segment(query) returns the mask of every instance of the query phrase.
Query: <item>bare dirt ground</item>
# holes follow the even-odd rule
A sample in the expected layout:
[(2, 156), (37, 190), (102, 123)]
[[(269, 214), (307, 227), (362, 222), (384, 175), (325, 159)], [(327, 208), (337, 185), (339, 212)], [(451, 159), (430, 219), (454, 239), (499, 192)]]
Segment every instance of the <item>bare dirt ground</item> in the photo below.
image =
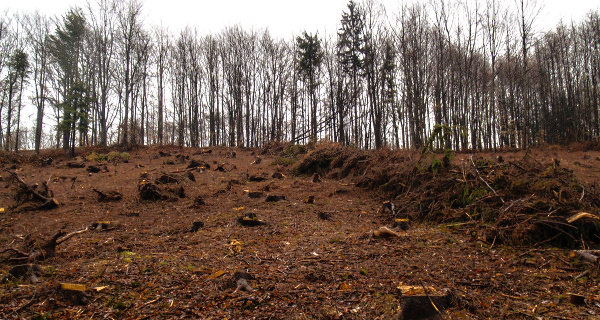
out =
[[(217, 148), (201, 149), (167, 147), (137, 149), (124, 154), (109, 150), (79, 150), (79, 159), (70, 159), (58, 151), (37, 157), (27, 154), (1, 154), (0, 196), (0, 319), (447, 319), (598, 319), (600, 312), (598, 265), (579, 260), (573, 249), (594, 249), (599, 241), (597, 222), (589, 216), (567, 224), (569, 217), (584, 212), (596, 215), (599, 202), (595, 186), (600, 179), (600, 151), (579, 147), (547, 147), (526, 151), (477, 154), (455, 154), (451, 164), (445, 165), (441, 156), (405, 151), (366, 152), (335, 146), (319, 146), (313, 151), (283, 145), (260, 149)], [(60, 205), (48, 210), (49, 203), (38, 199), (8, 172), (15, 172), (20, 180)], [(394, 211), (382, 209), (383, 202), (392, 200)], [(59, 243), (47, 246), (54, 234)], [(61, 230), (67, 233), (81, 231), (66, 239)]]

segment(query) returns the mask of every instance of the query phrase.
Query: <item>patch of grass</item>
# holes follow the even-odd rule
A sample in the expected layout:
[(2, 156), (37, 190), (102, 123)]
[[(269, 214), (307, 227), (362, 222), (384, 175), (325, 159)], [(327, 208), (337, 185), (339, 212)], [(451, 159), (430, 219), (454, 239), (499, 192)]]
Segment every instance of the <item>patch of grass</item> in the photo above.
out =
[(156, 274), (155, 270), (149, 267), (147, 267), (141, 270), (142, 273), (148, 275), (152, 275)]
[(55, 267), (49, 266), (45, 269), (45, 271), (46, 275), (52, 277), (50, 276), (55, 276), (57, 273), (57, 269), (53, 268)]
[(118, 161), (129, 161), (130, 157), (130, 154), (126, 152), (120, 152), (122, 153), (116, 152), (109, 152), (107, 156), (107, 160), (111, 162)]
[(114, 151), (107, 154), (98, 153), (94, 151), (92, 151), (87, 157), (86, 155), (86, 160), (92, 162), (92, 161), (99, 162), (110, 162), (129, 161), (131, 157), (129, 153), (125, 152), (118, 152)]
[(123, 261), (129, 263), (133, 261), (133, 259), (137, 257), (137, 254), (133, 252), (129, 251), (123, 251), (122, 253), (121, 251), (122, 258), (123, 256)]
[(92, 162), (90, 161), (102, 162), (107, 161), (107, 154), (100, 154), (94, 151), (92, 151), (86, 158), (86, 160)]
[(443, 164), (441, 160), (434, 159), (432, 162), (431, 167), (430, 165), (429, 169), (432, 173), (437, 174), (443, 166)]
[(475, 203), (481, 198), (488, 195), (488, 190), (481, 188), (474, 188), (472, 189), (467, 186), (465, 186), (462, 191), (458, 196), (455, 202), (453, 202), (453, 206), (457, 208), (463, 208)]
[(136, 253), (129, 251), (123, 251), (121, 254), (125, 257), (131, 257), (136, 255)]
[(487, 159), (481, 158), (479, 159), (475, 159), (473, 160), (476, 167), (479, 168), (483, 168), (490, 167), (494, 165), (494, 161), (491, 159)]
[(288, 157), (292, 157), (296, 158), (298, 155), (307, 153), (309, 151), (308, 150), (307, 146), (303, 145), (289, 145), (283, 152), (284, 155)]
[(272, 160), (271, 165), (280, 165), (285, 167), (294, 165), (297, 161), (297, 160), (293, 158), (281, 157), (275, 157), (273, 161)]
[(33, 320), (51, 320), (56, 318), (51, 314), (52, 313), (46, 312), (42, 313), (40, 312), (35, 312), (33, 316), (30, 318)]
[(107, 306), (119, 311), (125, 310), (127, 307), (126, 303), (122, 300), (115, 297), (112, 297), (106, 301), (106, 306)]

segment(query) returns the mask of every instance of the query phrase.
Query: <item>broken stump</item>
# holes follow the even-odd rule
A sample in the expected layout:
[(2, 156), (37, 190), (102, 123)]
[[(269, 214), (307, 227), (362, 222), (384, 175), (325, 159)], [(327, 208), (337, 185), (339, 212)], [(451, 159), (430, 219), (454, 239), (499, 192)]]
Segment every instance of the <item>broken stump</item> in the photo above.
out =
[(84, 168), (86, 166), (85, 162), (81, 161), (70, 161), (66, 163), (66, 166), (69, 168)]
[(316, 173), (315, 172), (312, 178), (312, 182), (315, 183), (319, 183), (321, 182), (320, 175)]
[(193, 201), (193, 205), (194, 207), (198, 207), (204, 205), (205, 205), (205, 201), (202, 196), (196, 196)]
[(41, 272), (40, 268), (34, 264), (25, 264), (21, 265), (17, 265), (11, 268), (2, 279), (1, 283), (13, 279), (20, 279), (29, 281), (31, 283), (35, 283), (40, 282), (38, 278)]
[(87, 172), (94, 173), (98, 173), (102, 171), (103, 170), (99, 167), (94, 165), (89, 165), (86, 169)]
[(259, 176), (249, 176), (248, 179), (248, 181), (253, 182), (261, 182), (266, 180), (266, 178)]
[(187, 171), (184, 175), (184, 177), (191, 181), (196, 181), (196, 179), (194, 175), (191, 171)]
[(178, 183), (178, 182), (177, 178), (171, 175), (167, 174), (162, 174), (156, 181), (156, 183), (165, 184), (169, 184)]
[(252, 199), (256, 199), (261, 197), (263, 196), (263, 192), (258, 191), (256, 192), (250, 192), (248, 193), (248, 197)]
[(101, 202), (105, 202), (118, 201), (122, 199), (122, 194), (116, 191), (109, 190), (104, 192), (94, 188), (92, 188), (92, 191), (96, 192), (98, 195), (98, 201)]
[(400, 305), (402, 310), (399, 319), (402, 320), (421, 320), (444, 319), (445, 311), (447, 309), (453, 305), (453, 296), (449, 290), (443, 295), (402, 295)]
[(175, 195), (180, 198), (184, 198), (186, 197), (185, 192), (185, 190), (183, 186), (178, 186), (180, 187), (171, 188), (167, 188), (167, 190)]
[(200, 160), (192, 159), (188, 165), (187, 167), (188, 169), (195, 168), (203, 168), (210, 169), (210, 165), (206, 162), (202, 160)]
[(281, 201), (286, 199), (285, 196), (281, 195), (268, 195), (265, 200), (265, 202), (276, 202)]
[(278, 172), (274, 172), (272, 175), (272, 178), (275, 179), (283, 179), (285, 177), (282, 173)]
[(333, 216), (333, 212), (320, 211), (318, 214), (318, 217), (323, 220), (328, 220)]
[(192, 233), (196, 232), (200, 229), (204, 227), (204, 223), (201, 221), (195, 221), (190, 229), (189, 233), (190, 232), (192, 232)]
[(166, 196), (162, 195), (158, 187), (154, 184), (144, 179), (138, 183), (138, 189), (140, 197), (141, 200), (155, 201), (159, 200), (166, 199)]
[(305, 200), (304, 198), (304, 203), (311, 204), (315, 203), (314, 202), (315, 197), (312, 195), (308, 196)]
[(63, 298), (65, 300), (71, 304), (76, 305), (86, 305), (89, 299), (87, 292), (87, 286), (80, 284), (60, 283), (60, 291)]
[(242, 217), (238, 218), (238, 221), (241, 225), (246, 226), (252, 227), (257, 226), (264, 225), (268, 224), (265, 221), (259, 220), (255, 213), (247, 213)]

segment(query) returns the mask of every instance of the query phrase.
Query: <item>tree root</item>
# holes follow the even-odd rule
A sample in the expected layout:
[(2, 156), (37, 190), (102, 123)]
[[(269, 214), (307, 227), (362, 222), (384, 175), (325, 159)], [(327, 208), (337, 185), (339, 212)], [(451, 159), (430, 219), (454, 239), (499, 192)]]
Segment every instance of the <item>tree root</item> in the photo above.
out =
[(7, 249), (3, 252), (12, 251), (18, 256), (8, 259), (9, 262), (16, 263), (23, 263), (27, 262), (32, 263), (36, 261), (41, 261), (51, 257), (55, 255), (56, 246), (66, 241), (74, 236), (88, 231), (89, 227), (84, 228), (84, 229), (72, 232), (68, 234), (62, 230), (57, 231), (50, 239), (46, 241), (42, 244), (38, 246), (29, 253), (25, 253), (13, 248)]

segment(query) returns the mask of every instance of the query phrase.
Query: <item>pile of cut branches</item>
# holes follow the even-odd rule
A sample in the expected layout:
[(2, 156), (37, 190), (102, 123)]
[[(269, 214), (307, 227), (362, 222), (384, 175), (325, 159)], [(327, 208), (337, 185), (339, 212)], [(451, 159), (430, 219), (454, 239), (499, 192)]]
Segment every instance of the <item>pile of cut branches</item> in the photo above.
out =
[(390, 219), (400, 216), (409, 216), (412, 220), (442, 223), (470, 222), (483, 228), (490, 243), (505, 243), (515, 245), (550, 244), (563, 247), (575, 247), (600, 243), (600, 219), (596, 213), (600, 207), (600, 196), (598, 190), (577, 180), (570, 169), (561, 167), (558, 161), (543, 164), (528, 154), (519, 160), (506, 162), (479, 157), (467, 156), (461, 160), (449, 161), (451, 154), (425, 156), (414, 151), (390, 150), (381, 150), (365, 152), (348, 147), (335, 146), (331, 148), (318, 148), (306, 156), (296, 168), (296, 172), (308, 174), (318, 172), (328, 177), (340, 179), (347, 178), (364, 188), (381, 191), (385, 198), (393, 200), (396, 209)]

